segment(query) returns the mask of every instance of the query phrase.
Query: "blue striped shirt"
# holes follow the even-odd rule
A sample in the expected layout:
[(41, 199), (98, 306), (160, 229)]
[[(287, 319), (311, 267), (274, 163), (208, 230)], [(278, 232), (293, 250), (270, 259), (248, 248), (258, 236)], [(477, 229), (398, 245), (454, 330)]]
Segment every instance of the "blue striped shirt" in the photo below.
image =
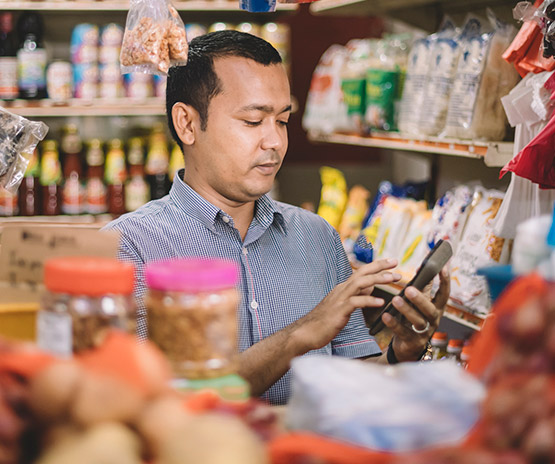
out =
[[(241, 268), (239, 287), (242, 297), (238, 312), (238, 347), (241, 352), (307, 314), (338, 284), (346, 280), (351, 274), (351, 268), (337, 232), (322, 218), (306, 210), (273, 200), (265, 194), (257, 201), (253, 220), (243, 241), (230, 216), (204, 199), (182, 181), (182, 170), (175, 178), (169, 195), (148, 203), (134, 212), (126, 214), (108, 224), (105, 229), (118, 229), (122, 234), (118, 258), (135, 263), (137, 270), (136, 296), (139, 302), (138, 335), (146, 338), (147, 331), (144, 305), (142, 301), (146, 291), (143, 273), (144, 264), (150, 261), (178, 257), (219, 257), (235, 260)], [(330, 344), (307, 354), (324, 354), (356, 358), (379, 354), (381, 349), (368, 334), (361, 311), (356, 309), (347, 325)], [(265, 393), (264, 398), (274, 404), (285, 404), (290, 394), (290, 371)]]

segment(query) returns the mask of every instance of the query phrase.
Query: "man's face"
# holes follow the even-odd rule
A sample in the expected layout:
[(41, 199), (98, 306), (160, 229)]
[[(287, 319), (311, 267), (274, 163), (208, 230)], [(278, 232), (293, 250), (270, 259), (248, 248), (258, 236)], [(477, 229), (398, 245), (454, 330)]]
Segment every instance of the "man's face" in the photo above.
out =
[(187, 158), (186, 181), (202, 195), (216, 203), (220, 201), (238, 203), (254, 201), (270, 190), (287, 150), (287, 125), (291, 108), (289, 83), (282, 64), (262, 65), (252, 60), (240, 57), (225, 57), (214, 60), (215, 71), (221, 82), (222, 91), (212, 99), (209, 105), (206, 129), (202, 132), (197, 124), (191, 155)]

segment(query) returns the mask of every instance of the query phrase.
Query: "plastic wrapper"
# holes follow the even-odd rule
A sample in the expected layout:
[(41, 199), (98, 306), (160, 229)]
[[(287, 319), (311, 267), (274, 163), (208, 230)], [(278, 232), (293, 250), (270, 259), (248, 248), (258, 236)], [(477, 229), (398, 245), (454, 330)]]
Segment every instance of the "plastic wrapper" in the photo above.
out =
[(342, 217), (338, 230), (343, 243), (348, 242), (354, 242), (360, 232), (365, 215), (368, 208), (370, 193), (367, 189), (360, 185), (355, 185), (350, 189), (345, 210)]
[(464, 139), (504, 140), (507, 121), (500, 99), (504, 96), (514, 87), (518, 80), (518, 75), (511, 65), (503, 60), (502, 54), (511, 42), (516, 32), (514, 28), (497, 20), (491, 11), (487, 11), (490, 24), (494, 27), (493, 32), (482, 32), (479, 27), (469, 29), (465, 38), (461, 41), (462, 53), (458, 65), (449, 104), (446, 125), (442, 135)]
[(348, 196), (347, 193), (347, 187), (345, 179), (340, 170), (325, 166), (320, 169), (322, 184), (321, 196), (317, 214), (330, 223), (334, 228), (338, 228), (342, 217), (345, 210)]
[(313, 73), (302, 122), (303, 128), (307, 131), (328, 134), (338, 131), (349, 129), (350, 125), (347, 113), (347, 106), (344, 100), (341, 88), (341, 71), (348, 57), (348, 49), (340, 45), (332, 45), (322, 55)]
[(489, 312), (491, 304), (488, 291), (487, 283), (484, 277), (476, 274), (477, 269), (491, 265), (500, 264), (507, 264), (509, 260), (510, 241), (493, 235), (493, 224), (502, 202), (504, 193), (494, 190), (487, 190), (481, 187), (477, 187), (474, 192), (468, 215), (460, 242), (451, 261), (451, 300), (462, 305), (477, 314), (484, 315)]
[(408, 281), (413, 277), (420, 266), (423, 260), (431, 249), (427, 240), (429, 232), (432, 226), (432, 210), (423, 210), (415, 213), (400, 246), (399, 264), (396, 270), (402, 275), (402, 281)]
[(37, 145), (46, 135), (48, 131), (48, 126), (42, 122), (33, 122), (12, 113), (0, 107), (0, 186), (12, 194), (15, 194), (22, 180), (30, 158)]
[(183, 65), (187, 62), (188, 45), (185, 27), (177, 11), (168, 0), (132, 0), (127, 17), (120, 58), (122, 74), (133, 72), (141, 72), (155, 74), (167, 74), (170, 65)]
[(430, 363), (404, 363), (394, 366), (384, 366), (336, 357), (308, 356), (294, 359), (292, 363), (292, 397), (287, 409), (286, 422), (289, 428), (306, 430), (373, 449), (399, 452), (458, 443), (462, 440), (479, 417), (479, 405), (485, 394), (484, 389), (480, 382), (450, 361)]
[(258, 13), (272, 12), (275, 11), (276, 5), (276, 0), (240, 0), (239, 5), (241, 9), (249, 12)]

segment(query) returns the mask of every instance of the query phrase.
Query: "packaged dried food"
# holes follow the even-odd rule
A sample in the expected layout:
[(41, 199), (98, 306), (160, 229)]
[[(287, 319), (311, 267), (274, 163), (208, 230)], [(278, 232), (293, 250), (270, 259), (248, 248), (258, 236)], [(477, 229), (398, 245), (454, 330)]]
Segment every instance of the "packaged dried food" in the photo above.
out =
[(141, 72), (153, 74), (166, 74), (171, 65), (186, 65), (188, 48), (185, 26), (176, 9), (168, 0), (132, 0), (127, 18), (120, 58), (122, 74), (132, 72)]
[(22, 180), (30, 158), (36, 146), (46, 135), (48, 131), (48, 126), (42, 122), (33, 122), (12, 113), (0, 107), (0, 187), (2, 187), (12, 194), (16, 193)]
[(237, 366), (237, 308), (239, 301), (239, 293), (235, 287), (238, 279), (238, 266), (233, 262), (221, 259), (195, 258), (175, 259), (150, 263), (145, 267), (145, 275), (148, 291), (146, 302), (149, 327), (149, 338), (161, 348), (171, 363), (177, 377), (191, 379), (213, 378), (235, 373)]
[(40, 348), (61, 356), (69, 356), (73, 353), (101, 345), (109, 330), (116, 328), (131, 333), (135, 333), (135, 321), (136, 317), (134, 301), (132, 293), (134, 284), (134, 265), (109, 258), (78, 256), (51, 258), (44, 263), (44, 282), (46, 289), (42, 303), (42, 307), (37, 316), (37, 343)]

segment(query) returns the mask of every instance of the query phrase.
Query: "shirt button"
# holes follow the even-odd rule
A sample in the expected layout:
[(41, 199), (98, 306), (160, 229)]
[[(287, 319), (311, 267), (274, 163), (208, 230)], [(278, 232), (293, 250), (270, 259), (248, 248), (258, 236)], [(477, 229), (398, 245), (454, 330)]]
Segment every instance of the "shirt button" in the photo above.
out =
[(242, 249), (242, 253), (245, 255), (249, 254), (248, 253), (248, 251), (246, 247), (243, 247)]
[(258, 308), (258, 303), (254, 300), (252, 300), (250, 304), (251, 308), (255, 310)]
[(230, 221), (230, 219), (226, 216), (222, 216), (222, 219), (224, 223), (229, 223)]

